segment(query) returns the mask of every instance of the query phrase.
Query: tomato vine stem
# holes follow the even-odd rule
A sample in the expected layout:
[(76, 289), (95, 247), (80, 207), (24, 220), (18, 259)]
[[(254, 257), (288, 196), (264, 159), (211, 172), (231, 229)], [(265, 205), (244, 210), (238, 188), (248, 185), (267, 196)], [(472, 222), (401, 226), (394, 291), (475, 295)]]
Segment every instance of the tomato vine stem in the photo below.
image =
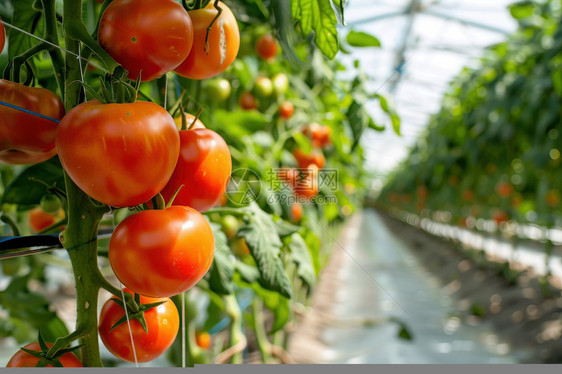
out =
[[(99, 349), (97, 326), (97, 302), (100, 286), (99, 281), (102, 277), (97, 264), (97, 236), (98, 226), (103, 216), (108, 210), (108, 206), (94, 205), (89, 196), (79, 189), (65, 171), (64, 175), (66, 188), (68, 226), (61, 236), (61, 242), (68, 252), (73, 269), (76, 286), (77, 314), (76, 330), (81, 332), (80, 340), (82, 356), (82, 362), (84, 366), (102, 366)], [(82, 9), (82, 0), (66, 0), (63, 5), (63, 26), (66, 33), (65, 43), (68, 51), (75, 53), (79, 52), (81, 38), (80, 25), (85, 29), (81, 19)], [(67, 53), (66, 58), (65, 105), (67, 112), (81, 101), (80, 86), (71, 83), (81, 79), (80, 61)]]

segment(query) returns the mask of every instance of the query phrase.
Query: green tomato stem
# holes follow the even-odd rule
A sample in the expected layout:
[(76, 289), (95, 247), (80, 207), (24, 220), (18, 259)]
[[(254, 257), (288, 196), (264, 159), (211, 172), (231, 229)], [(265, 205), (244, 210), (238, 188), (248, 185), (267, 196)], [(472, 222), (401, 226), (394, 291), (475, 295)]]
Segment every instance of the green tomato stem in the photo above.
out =
[(263, 364), (269, 364), (271, 357), (270, 353), (271, 351), (271, 344), (268, 339), (266, 334), (264, 325), (263, 308), (263, 302), (261, 298), (255, 297), (253, 301), (253, 326), (256, 338), (261, 355)]

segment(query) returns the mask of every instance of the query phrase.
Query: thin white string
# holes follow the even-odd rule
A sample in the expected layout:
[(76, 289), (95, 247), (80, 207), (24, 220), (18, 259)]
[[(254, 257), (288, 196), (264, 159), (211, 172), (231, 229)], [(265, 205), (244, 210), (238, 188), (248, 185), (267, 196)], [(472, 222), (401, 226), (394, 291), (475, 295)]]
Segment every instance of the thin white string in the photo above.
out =
[(137, 355), (132, 332), (130, 321), (126, 305), (125, 297), (122, 284), (119, 282), (120, 287), (122, 296), (122, 300), (124, 304), (124, 306), (125, 314), (129, 331), (130, 338), (134, 357), (136, 367), (138, 368), (139, 366)]
[(182, 364), (182, 368), (186, 367), (186, 329), (185, 302), (185, 292), (181, 294), (182, 314)]
[(43, 42), (61, 50), (67, 53), (75, 56), (80, 59), (87, 61), (89, 61), (88, 60), (80, 56), (80, 55), (66, 49), (56, 44), (42, 38), (13, 25), (10, 24), (3, 20), (0, 20), (0, 22), (6, 26), (16, 30), (22, 33), (32, 37)]
[[(81, 54), (81, 50), (82, 42), (79, 42), (79, 46), (78, 51), (79, 51), (77, 59), (80, 61), (78, 61), (80, 70), (81, 82), (84, 83), (84, 73), (82, 63), (80, 60), (82, 59)], [(84, 91), (84, 95), (86, 95), (85, 89), (83, 85), (80, 89)]]

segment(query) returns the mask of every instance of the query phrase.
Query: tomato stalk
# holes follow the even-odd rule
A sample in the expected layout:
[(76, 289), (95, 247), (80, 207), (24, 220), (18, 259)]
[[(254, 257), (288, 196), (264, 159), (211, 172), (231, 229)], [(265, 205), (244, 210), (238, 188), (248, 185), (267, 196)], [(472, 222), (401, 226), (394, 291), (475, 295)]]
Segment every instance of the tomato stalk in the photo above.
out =
[[(229, 341), (230, 347), (234, 347), (238, 345), (246, 340), (244, 333), (242, 329), (242, 313), (240, 309), (239, 305), (234, 295), (228, 295), (223, 297), (225, 307), (225, 311), (231, 320)], [(232, 355), (230, 362), (232, 364), (239, 364), (243, 363), (242, 348)]]
[[(42, 0), (45, 19), (45, 40), (56, 45), (60, 45), (57, 30), (57, 23), (55, 6), (56, 0)], [(48, 50), (50, 55), (54, 70), (57, 83), (61, 93), (64, 93), (64, 78), (66, 75), (66, 70), (61, 50), (54, 48)]]
[(263, 312), (263, 302), (261, 298), (255, 296), (253, 303), (252, 310), (253, 308), (253, 326), (263, 363), (266, 364), (270, 362), (271, 357), (270, 353), (272, 349), (271, 344), (268, 339), (265, 330)]
[[(97, 236), (98, 226), (103, 216), (108, 210), (106, 206), (94, 204), (90, 197), (78, 188), (66, 173), (64, 175), (66, 188), (68, 225), (61, 237), (61, 242), (68, 252), (74, 272), (76, 286), (77, 314), (76, 331), (80, 331), (80, 340), (83, 366), (102, 366), (99, 349), (97, 327), (97, 302), (100, 285), (99, 281), (102, 277), (97, 264)], [(79, 39), (82, 35), (78, 34), (78, 38), (75, 30), (80, 30), (79, 24), (84, 26), (81, 19), (82, 9), (82, 0), (66, 0), (63, 7), (63, 24), (66, 34), (65, 42), (67, 50), (74, 53), (78, 53), (80, 46)], [(80, 61), (73, 56), (67, 55), (66, 63), (67, 75), (65, 85), (65, 106), (68, 111), (80, 102), (80, 86), (71, 83), (81, 79)]]

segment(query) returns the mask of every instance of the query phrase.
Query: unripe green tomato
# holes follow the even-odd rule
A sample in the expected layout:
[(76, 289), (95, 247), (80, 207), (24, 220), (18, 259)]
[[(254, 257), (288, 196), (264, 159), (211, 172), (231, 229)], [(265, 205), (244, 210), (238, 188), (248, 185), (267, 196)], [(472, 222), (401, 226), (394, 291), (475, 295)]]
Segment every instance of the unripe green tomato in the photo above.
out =
[(222, 217), (221, 224), (223, 228), (223, 230), (229, 240), (235, 237), (240, 225), (240, 224), (237, 218), (231, 215), (226, 215)]
[(17, 274), (24, 265), (25, 261), (23, 257), (16, 257), (14, 258), (10, 258), (4, 259), (0, 261), (2, 268), (2, 273), (7, 276), (13, 276)]
[(217, 79), (212, 79), (206, 82), (206, 92), (210, 100), (221, 102), (226, 100), (230, 96), (231, 92), (231, 86), (229, 81), (225, 79), (219, 78), (215, 78)]
[(60, 210), (61, 206), (61, 202), (59, 198), (55, 195), (50, 193), (48, 193), (41, 198), (40, 202), (40, 206), (43, 211), (47, 213), (52, 214), (56, 213)]
[(278, 96), (287, 92), (289, 86), (289, 82), (288, 78), (285, 74), (281, 73), (279, 73), (272, 77), (273, 89)]
[(273, 92), (273, 84), (272, 82), (269, 78), (265, 77), (258, 77), (255, 83), (254, 88), (255, 95), (259, 98), (265, 98), (271, 96)]

